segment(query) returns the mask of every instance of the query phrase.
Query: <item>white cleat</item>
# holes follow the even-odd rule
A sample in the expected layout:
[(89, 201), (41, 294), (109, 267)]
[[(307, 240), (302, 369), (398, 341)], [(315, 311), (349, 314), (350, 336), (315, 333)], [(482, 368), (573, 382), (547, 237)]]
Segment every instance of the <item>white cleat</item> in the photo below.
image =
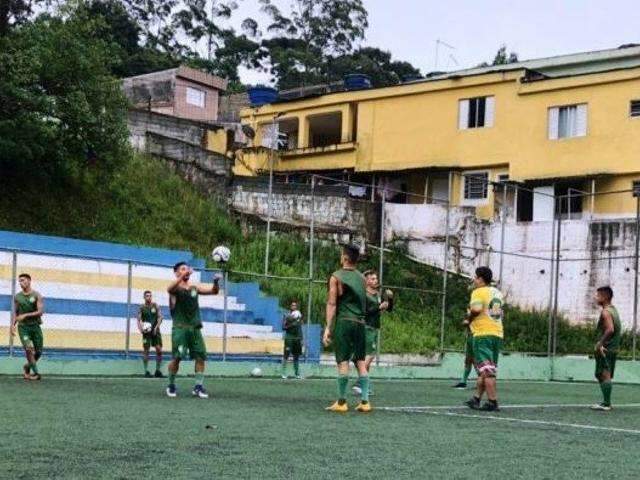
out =
[(601, 404), (595, 404), (590, 407), (591, 410), (600, 411), (611, 411), (612, 409), (613, 408), (609, 405)]
[(202, 399), (206, 399), (210, 397), (209, 396), (205, 389), (200, 385), (196, 385), (192, 391), (192, 395)]
[(166, 388), (166, 395), (171, 398), (173, 398), (177, 397), (177, 391), (174, 385), (171, 385)]

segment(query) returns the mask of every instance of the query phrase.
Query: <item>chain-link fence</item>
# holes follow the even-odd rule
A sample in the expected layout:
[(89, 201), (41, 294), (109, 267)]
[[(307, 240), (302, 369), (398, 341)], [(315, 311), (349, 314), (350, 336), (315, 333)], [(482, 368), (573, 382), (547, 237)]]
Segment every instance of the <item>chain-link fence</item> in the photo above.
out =
[[(345, 173), (337, 175), (273, 175), (234, 182), (231, 203), (250, 242), (236, 248), (232, 255), (243, 259), (224, 274), (221, 295), (201, 299), (207, 348), (212, 357), (227, 360), (257, 358), (278, 361), (282, 350), (282, 312), (295, 300), (304, 316), (305, 360), (316, 361), (321, 357), (320, 334), (324, 319), (328, 277), (339, 268), (340, 243), (353, 242), (362, 246), (361, 270), (376, 269), (382, 288), (395, 292), (395, 311), (383, 315), (377, 361), (400, 363), (416, 361), (413, 356), (464, 350), (465, 331), (461, 324), (468, 305), (472, 275), (478, 266), (489, 265), (506, 299), (505, 350), (547, 356), (591, 353), (596, 339), (595, 325), (600, 311), (592, 299), (598, 286), (611, 285), (624, 329), (622, 355), (636, 358), (638, 270), (638, 199), (632, 190), (610, 190), (605, 182), (581, 189), (561, 185), (526, 185), (479, 176), (469, 183), (465, 174), (449, 173), (445, 200), (427, 192), (421, 194), (393, 188), (378, 181), (354, 181)], [(11, 299), (18, 289), (16, 278), (21, 271), (34, 272), (34, 287), (46, 297), (46, 347), (77, 354), (139, 356), (142, 345), (136, 316), (145, 290), (151, 291), (166, 320), (161, 330), (169, 349), (170, 315), (166, 287), (173, 277), (171, 266), (133, 261), (7, 250), (0, 253), (3, 274), (1, 280), (0, 347), (14, 352), (17, 340), (9, 335)], [(197, 266), (192, 280), (209, 284), (218, 272)], [(238, 264), (252, 266), (244, 269), (232, 268)]]

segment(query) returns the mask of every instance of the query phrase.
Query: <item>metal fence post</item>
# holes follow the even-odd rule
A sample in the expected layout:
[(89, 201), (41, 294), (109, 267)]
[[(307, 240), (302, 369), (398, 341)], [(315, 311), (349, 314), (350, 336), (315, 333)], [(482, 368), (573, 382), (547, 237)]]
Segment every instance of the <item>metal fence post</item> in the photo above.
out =
[(505, 184), (503, 184), (503, 199), (501, 209), (501, 234), (500, 245), (499, 268), (499, 284), (502, 289), (503, 286), (503, 272), (505, 240), (505, 236), (506, 212), (506, 208), (507, 192), (508, 186)]
[(127, 318), (126, 329), (125, 352), (125, 357), (128, 358), (129, 357), (130, 343), (130, 333), (131, 329), (130, 325), (131, 319), (131, 312), (132, 290), (132, 265), (131, 261), (128, 261), (127, 286)]
[[(16, 293), (17, 264), (17, 252), (13, 250), (12, 255), (12, 266), (11, 289), (10, 312), (9, 319), (10, 317), (10, 327), (15, 319), (15, 313), (14, 300)], [(12, 357), (14, 348), (14, 338), (9, 330), (9, 356)]]
[(222, 361), (226, 361), (227, 349), (227, 332), (228, 310), (228, 273), (226, 268), (223, 273), (223, 330)]
[(443, 258), (443, 274), (442, 291), (441, 314), (440, 337), (440, 351), (444, 353), (444, 339), (446, 311), (447, 293), (448, 271), (449, 243), (450, 213), (452, 190), (452, 173), (449, 171), (448, 186), (448, 196), (446, 206), (445, 231), (444, 253)]
[(634, 190), (634, 196), (636, 196), (636, 224), (635, 240), (634, 263), (634, 294), (633, 317), (632, 344), (632, 358), (634, 362), (636, 358), (637, 328), (638, 316), (638, 277), (640, 241), (640, 191), (637, 195)]
[(312, 311), (312, 296), (314, 273), (314, 248), (315, 226), (315, 174), (311, 178), (311, 201), (310, 224), (309, 249), (309, 279), (308, 286), (307, 309), (307, 315), (305, 341), (305, 363), (308, 363), (309, 338), (310, 326)]
[[(381, 289), (383, 285), (384, 259), (384, 243), (385, 227), (386, 217), (385, 213), (386, 195), (386, 191), (384, 190), (382, 191), (380, 223), (379, 256), (379, 270), (378, 275), (379, 285)], [(376, 347), (376, 366), (379, 366), (380, 360), (380, 337), (378, 334), (378, 339)]]

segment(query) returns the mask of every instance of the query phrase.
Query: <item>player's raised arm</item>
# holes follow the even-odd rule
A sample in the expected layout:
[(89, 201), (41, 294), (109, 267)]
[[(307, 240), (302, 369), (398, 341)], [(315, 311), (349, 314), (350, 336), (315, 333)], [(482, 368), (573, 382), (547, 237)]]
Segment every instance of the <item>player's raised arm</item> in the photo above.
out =
[(184, 275), (176, 276), (175, 280), (171, 282), (167, 288), (167, 293), (172, 294), (176, 292), (182, 282), (184, 281), (189, 277), (190, 273), (190, 268)]
[(339, 281), (335, 276), (331, 276), (329, 283), (329, 287), (326, 308), (326, 325), (323, 337), (323, 342), (326, 347), (331, 343), (331, 337), (335, 318), (339, 291)]
[(212, 286), (204, 285), (199, 285), (196, 287), (199, 294), (204, 295), (216, 295), (218, 294), (220, 290), (219, 283), (219, 279), (218, 277), (214, 277)]

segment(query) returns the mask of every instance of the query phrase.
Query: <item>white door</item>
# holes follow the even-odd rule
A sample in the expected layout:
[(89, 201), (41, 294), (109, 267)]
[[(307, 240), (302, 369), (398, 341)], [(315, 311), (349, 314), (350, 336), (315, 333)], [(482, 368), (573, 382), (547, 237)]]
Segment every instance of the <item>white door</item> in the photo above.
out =
[(533, 221), (552, 221), (554, 217), (555, 198), (554, 197), (554, 186), (543, 186), (541, 187), (537, 187), (533, 189)]

